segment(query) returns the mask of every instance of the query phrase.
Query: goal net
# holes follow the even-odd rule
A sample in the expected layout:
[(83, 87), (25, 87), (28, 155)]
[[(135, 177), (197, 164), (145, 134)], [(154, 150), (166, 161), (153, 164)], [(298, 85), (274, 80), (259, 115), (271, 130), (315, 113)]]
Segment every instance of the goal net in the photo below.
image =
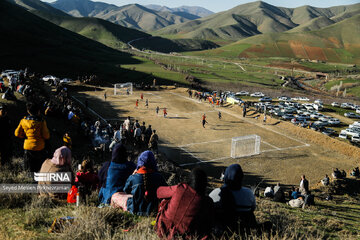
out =
[(256, 155), (260, 154), (260, 142), (261, 140), (260, 136), (256, 135), (246, 135), (248, 136), (243, 136), (232, 138), (231, 155), (232, 158), (238, 158)]
[(116, 84), (114, 86), (114, 95), (123, 95), (132, 94), (133, 92), (133, 84), (130, 82), (126, 83), (122, 83)]

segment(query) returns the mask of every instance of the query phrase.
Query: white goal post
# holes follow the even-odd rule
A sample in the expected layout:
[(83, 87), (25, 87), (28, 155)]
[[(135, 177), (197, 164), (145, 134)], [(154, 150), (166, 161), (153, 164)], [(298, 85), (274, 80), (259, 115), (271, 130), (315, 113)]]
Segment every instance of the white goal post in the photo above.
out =
[(129, 82), (127, 83), (122, 83), (114, 84), (114, 95), (122, 95), (133, 94), (133, 83)]
[(248, 136), (244, 136), (236, 137), (232, 138), (231, 154), (231, 158), (238, 158), (256, 155), (260, 154), (260, 144), (261, 140), (260, 136), (256, 135), (246, 135)]

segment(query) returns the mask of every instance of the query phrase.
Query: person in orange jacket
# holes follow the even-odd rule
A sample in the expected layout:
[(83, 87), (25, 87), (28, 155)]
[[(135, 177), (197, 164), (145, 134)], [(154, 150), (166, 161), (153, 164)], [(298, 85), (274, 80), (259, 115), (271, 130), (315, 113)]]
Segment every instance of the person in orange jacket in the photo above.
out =
[(15, 131), (15, 136), (21, 138), (25, 138), (24, 145), (24, 170), (32, 172), (38, 172), (40, 169), (45, 158), (45, 140), (47, 140), (51, 137), (45, 121), (40, 114), (40, 109), (38, 105), (34, 103), (28, 103), (26, 107), (29, 115), (24, 117), (20, 122), (18, 126)]

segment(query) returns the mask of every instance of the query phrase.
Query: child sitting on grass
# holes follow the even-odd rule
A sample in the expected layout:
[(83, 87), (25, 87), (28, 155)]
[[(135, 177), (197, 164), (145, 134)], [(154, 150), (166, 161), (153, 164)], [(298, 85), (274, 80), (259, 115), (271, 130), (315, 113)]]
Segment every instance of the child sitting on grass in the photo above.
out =
[(84, 196), (85, 195), (90, 195), (92, 191), (98, 188), (99, 182), (99, 178), (96, 172), (94, 171), (92, 162), (88, 159), (86, 159), (82, 162), (80, 170), (76, 173), (75, 183), (81, 188), (82, 188)]

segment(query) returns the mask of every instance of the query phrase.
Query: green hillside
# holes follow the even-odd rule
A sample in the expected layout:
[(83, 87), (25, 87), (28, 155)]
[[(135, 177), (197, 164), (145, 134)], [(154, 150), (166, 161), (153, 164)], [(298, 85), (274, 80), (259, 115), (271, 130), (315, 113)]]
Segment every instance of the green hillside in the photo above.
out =
[[(328, 8), (317, 8), (309, 6), (305, 6), (297, 8), (291, 8), (277, 7), (260, 1), (240, 5), (230, 10), (211, 15), (207, 17), (167, 27), (154, 33), (165, 36), (172, 35), (177, 38), (190, 38), (211, 39), (209, 40), (220, 39), (237, 40), (263, 33), (274, 33), (287, 31), (297, 27), (319, 17), (331, 18), (342, 14), (360, 9), (360, 4), (345, 6), (340, 6)], [(317, 24), (321, 27), (327, 26), (323, 20), (317, 20), (313, 25)], [(308, 26), (309, 30), (313, 30), (316, 28)], [(349, 16), (344, 14), (343, 17)]]
[(319, 16), (321, 17), (318, 17), (309, 21), (309, 22), (303, 24), (288, 31), (289, 32), (297, 32), (312, 31), (320, 29), (327, 26), (331, 25), (335, 23), (336, 22), (324, 16)]
[(74, 16), (83, 16), (100, 18), (120, 25), (126, 27), (148, 32), (157, 30), (167, 26), (185, 22), (189, 20), (188, 18), (174, 14), (170, 12), (163, 12), (152, 10), (138, 4), (131, 4), (119, 7), (110, 4), (94, 2), (87, 0), (58, 0), (51, 5)]
[(5, 1), (0, 1), (0, 31), (7, 34), (0, 39), (0, 69), (22, 68), (29, 67), (36, 71), (47, 72), (63, 76), (77, 77), (79, 75), (84, 75), (95, 74), (105, 77), (118, 78), (122, 75), (124, 70), (120, 69), (115, 65), (132, 62), (137, 63), (131, 56), (114, 50), (94, 41), (60, 27), (32, 14), (20, 7)]
[(253, 37), (242, 40), (215, 50), (205, 51), (199, 54), (213, 55), (231, 57), (249, 58), (258, 57), (272, 57), (276, 56), (285, 57), (335, 62), (354, 63), (360, 63), (360, 46), (359, 42), (360, 30), (360, 14), (350, 18), (321, 29), (316, 31), (293, 33), (286, 32), (284, 33), (275, 33), (258, 35)]

